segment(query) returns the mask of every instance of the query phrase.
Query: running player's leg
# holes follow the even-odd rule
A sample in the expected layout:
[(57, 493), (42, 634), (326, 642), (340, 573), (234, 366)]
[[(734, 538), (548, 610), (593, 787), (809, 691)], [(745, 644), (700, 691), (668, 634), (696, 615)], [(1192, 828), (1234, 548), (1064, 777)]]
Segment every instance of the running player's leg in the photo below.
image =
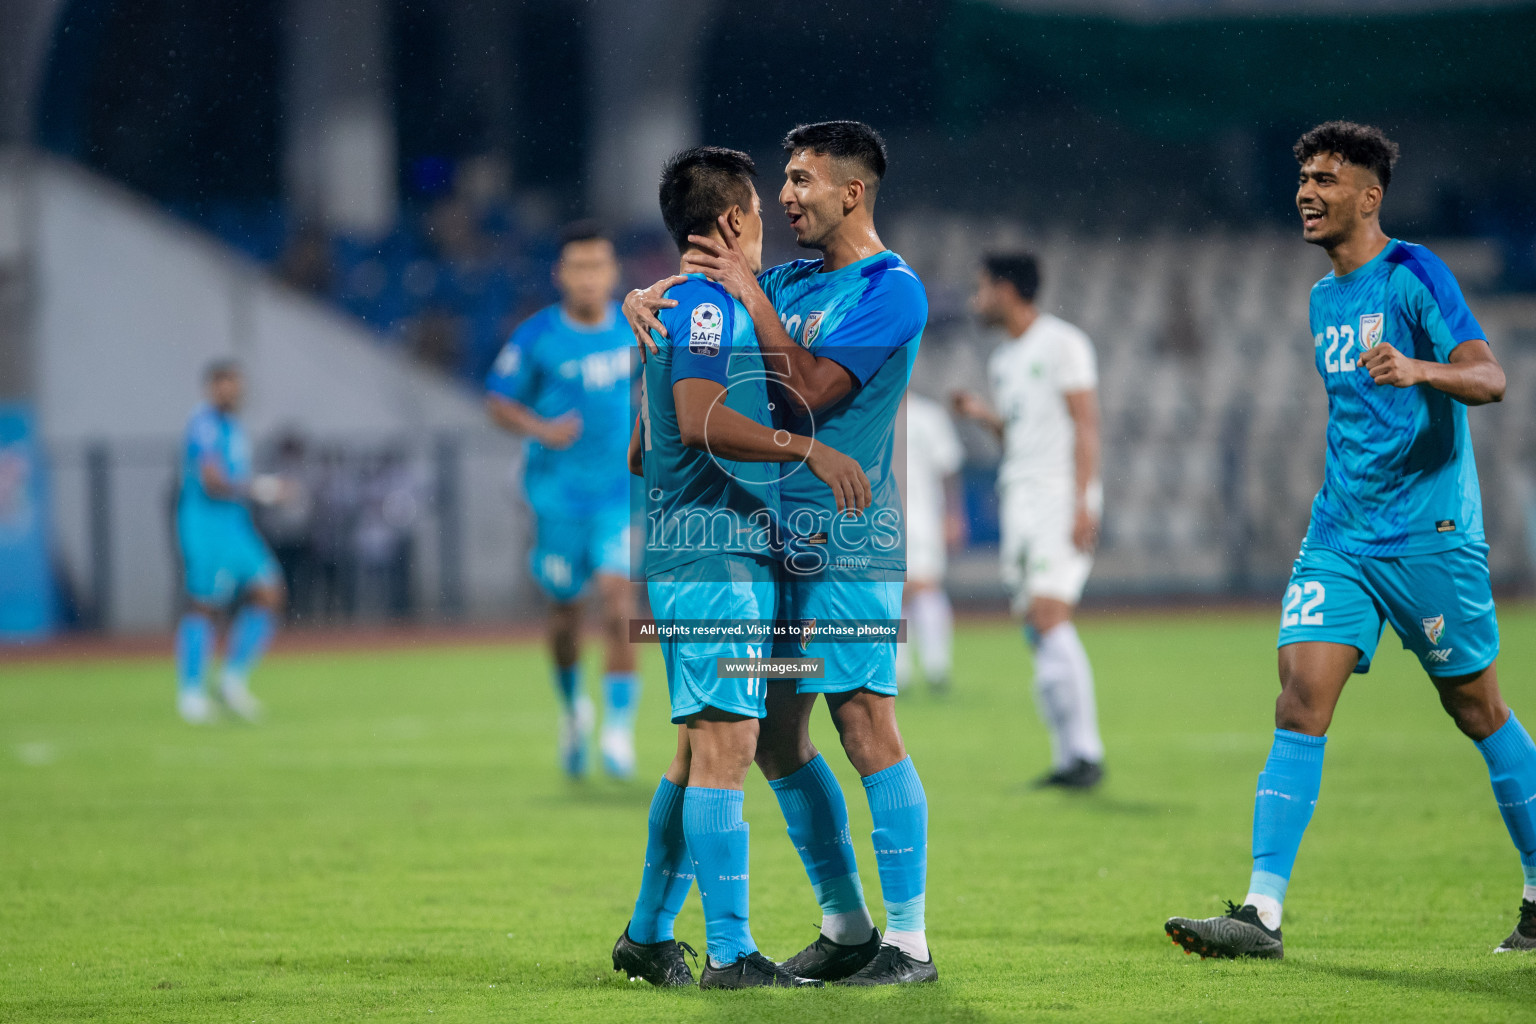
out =
[(584, 776), (587, 766), (587, 742), (596, 717), (590, 701), (583, 692), (580, 665), (581, 595), (589, 576), (587, 553), (588, 523), (584, 520), (560, 520), (542, 516), (536, 522), (536, 540), (529, 556), (531, 573), (551, 602), (547, 636), (553, 667), (553, 680), (560, 706), (559, 727), (559, 758), (564, 771), (573, 778)]
[(1375, 584), (1384, 595), (1390, 621), (1406, 648), (1414, 653), (1437, 687), (1443, 707), (1466, 736), (1475, 742), (1487, 765), (1494, 795), (1521, 862), (1523, 883), (1519, 925), (1497, 951), (1536, 949), (1536, 747), (1521, 722), (1503, 700), (1498, 686), (1496, 661), (1499, 650), (1499, 631), (1487, 566), (1487, 544), (1476, 542), (1438, 554), (1369, 562)]
[(1475, 742), (1487, 765), (1496, 802), (1519, 856), (1524, 877), (1518, 925), (1495, 952), (1536, 950), (1536, 747), (1526, 729), (1504, 702), (1498, 686), (1496, 667), (1492, 665), (1476, 675), (1434, 679), (1443, 706), (1462, 732)]
[(1205, 956), (1249, 956), (1279, 958), (1284, 954), (1280, 927), (1284, 901), (1298, 849), (1319, 795), (1327, 728), (1350, 673), (1368, 671), (1383, 624), (1380, 606), (1358, 559), (1326, 549), (1302, 547), (1283, 604), (1277, 657), (1281, 690), (1276, 702), (1274, 740), (1256, 788), (1252, 841), (1253, 862), (1248, 891), (1241, 906), (1233, 903), (1225, 916), (1203, 919), (1171, 918), (1164, 929), (1176, 944)]
[(589, 561), (595, 568), (595, 578), (601, 609), (605, 649), (604, 699), (603, 722), (600, 744), (605, 770), (615, 777), (628, 779), (635, 772), (634, 723), (639, 696), (639, 688), (634, 648), (629, 642), (629, 623), (636, 613), (634, 587), (628, 577), (630, 551), (628, 509), (626, 504), (595, 519)]
[(560, 762), (567, 774), (574, 778), (581, 778), (587, 770), (587, 742), (594, 725), (595, 713), (590, 700), (583, 692), (580, 661), (580, 636), (582, 609), (580, 599), (570, 599), (553, 603), (549, 612), (547, 640), (552, 661), (555, 687), (560, 704), (559, 743)]

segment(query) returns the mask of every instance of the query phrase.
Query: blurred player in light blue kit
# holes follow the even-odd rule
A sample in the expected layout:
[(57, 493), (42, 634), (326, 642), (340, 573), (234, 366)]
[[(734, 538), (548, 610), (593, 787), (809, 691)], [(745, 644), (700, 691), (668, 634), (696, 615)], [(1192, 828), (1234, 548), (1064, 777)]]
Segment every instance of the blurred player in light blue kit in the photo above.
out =
[[(645, 570), (651, 607), (658, 625), (706, 622), (734, 626), (771, 623), (775, 616), (781, 463), (827, 494), (835, 510), (863, 509), (869, 501), (869, 480), (850, 458), (807, 436), (778, 429), (769, 375), (749, 314), (722, 287), (697, 275), (674, 279), (673, 302), (645, 366), (643, 406), (630, 443), (629, 468), (645, 478)], [(708, 944), (700, 988), (796, 987), (811, 984), (761, 954), (749, 928), (749, 827), (743, 819), (743, 784), (753, 761), (767, 697), (764, 677), (727, 675), (725, 662), (761, 659), (767, 652), (766, 635), (663, 639), (673, 722), (679, 725), (677, 753), (653, 796), (640, 892), (630, 922), (612, 950), (613, 967), (659, 986), (687, 985), (692, 978), (672, 929), (694, 878), (698, 879)], [(761, 263), (762, 222), (752, 160), (740, 151), (700, 146), (674, 156), (661, 173), (660, 204), (667, 228), (684, 254), (701, 232), (717, 239), (715, 217), (741, 236), (741, 246), (754, 270)]]
[(217, 641), (215, 619), (239, 604), (228, 628), (226, 659), (218, 694), (226, 709), (250, 721), (259, 716), (261, 708), (248, 687), (249, 676), (272, 639), (284, 597), (278, 564), (255, 528), (248, 505), (251, 500), (273, 501), (280, 496), (281, 481), (271, 477), (252, 478), (250, 442), (235, 417), (243, 398), (243, 377), (237, 364), (224, 360), (211, 365), (205, 375), (206, 401), (195, 410), (187, 426), (177, 517), (177, 528), (189, 605), (177, 628), (178, 711), (187, 722), (204, 723), (215, 717), (216, 709), (208, 694), (204, 677)]
[[(764, 356), (788, 368), (776, 386), (786, 405), (784, 426), (848, 453), (868, 474), (873, 498), (865, 516), (847, 518), (804, 471), (785, 472), (782, 496), (786, 544), (781, 566), (780, 618), (793, 622), (870, 624), (899, 622), (905, 565), (902, 500), (892, 471), (896, 418), (929, 311), (925, 291), (913, 269), (879, 240), (871, 212), (888, 163), (883, 138), (869, 126), (852, 120), (797, 126), (783, 140), (788, 159), (779, 200), (800, 247), (820, 250), (822, 258), (790, 262), (757, 275), (727, 224), (719, 224), (719, 239), (692, 237), (682, 268), (715, 278), (750, 311)], [(938, 977), (925, 935), (928, 800), (896, 723), (896, 642), (868, 643), (807, 642), (780, 646), (775, 655), (824, 658), (824, 677), (772, 684), (756, 760), (775, 791), (823, 913), (817, 941), (784, 964), (799, 976), (854, 985), (926, 983)], [(886, 912), (885, 934), (876, 930), (865, 902), (849, 832), (846, 801), (829, 767), (809, 738), (809, 719), (819, 694), (824, 694), (844, 750), (861, 777), (873, 820), (874, 849)], [(643, 313), (662, 304), (652, 292), (633, 293), (625, 308), (632, 320), (649, 327)]]
[(590, 222), (568, 226), (554, 276), (562, 300), (525, 321), (502, 349), (487, 380), (487, 411), (495, 424), (529, 438), (523, 478), (526, 496), (536, 518), (536, 538), (529, 557), (532, 574), (553, 604), (548, 631), (560, 708), (560, 759), (567, 774), (578, 778), (587, 772), (587, 742), (596, 716), (582, 686), (580, 660), (581, 597), (591, 582), (598, 594), (606, 644), (603, 727), (600, 744), (605, 769), (613, 776), (627, 779), (634, 771), (633, 723), (640, 690), (627, 630), (636, 606), (629, 574), (629, 487), (625, 464), (632, 384), (631, 335), (611, 299), (620, 274), (612, 243)]
[(1448, 267), (1428, 249), (1386, 236), (1379, 215), (1399, 149), (1375, 127), (1331, 121), (1304, 134), (1293, 149), (1301, 168), (1296, 202), (1305, 240), (1326, 249), (1334, 269), (1313, 287), (1309, 309), (1316, 364), (1329, 400), (1325, 477), (1283, 601), (1278, 645), (1281, 692), (1276, 704), (1274, 742), (1256, 788), (1249, 894), (1224, 916), (1205, 919), (1170, 918), (1164, 928), (1174, 942), (1203, 956), (1282, 958), (1281, 914), (1297, 852), (1320, 792), (1326, 733), (1350, 674), (1367, 672), (1385, 624), (1420, 661), (1447, 712), (1486, 760), (1494, 795), (1523, 867), (1524, 885), (1516, 929), (1494, 952), (1536, 949), (1536, 745), (1501, 697), (1495, 664), (1500, 640), (1490, 584), (1478, 480), (1466, 408), (1503, 399), (1506, 377)]

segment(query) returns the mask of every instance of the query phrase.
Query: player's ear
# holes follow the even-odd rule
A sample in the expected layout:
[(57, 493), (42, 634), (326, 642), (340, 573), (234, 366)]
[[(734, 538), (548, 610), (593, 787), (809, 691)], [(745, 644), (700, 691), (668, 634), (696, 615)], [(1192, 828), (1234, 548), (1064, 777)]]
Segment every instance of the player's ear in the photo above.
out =
[(745, 218), (745, 213), (739, 204), (731, 207), (726, 214), (726, 220), (732, 232), (738, 236), (742, 234), (742, 229)]
[(843, 202), (845, 214), (858, 207), (865, 197), (865, 185), (863, 181), (857, 178), (852, 178), (844, 185), (844, 193)]

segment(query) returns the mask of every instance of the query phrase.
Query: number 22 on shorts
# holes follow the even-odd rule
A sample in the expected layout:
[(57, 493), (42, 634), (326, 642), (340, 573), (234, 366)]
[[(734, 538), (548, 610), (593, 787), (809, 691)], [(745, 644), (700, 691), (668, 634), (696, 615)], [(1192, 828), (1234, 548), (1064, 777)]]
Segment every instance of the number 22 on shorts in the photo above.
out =
[(1308, 581), (1303, 584), (1293, 584), (1288, 587), (1283, 607), (1282, 627), (1291, 627), (1301, 625), (1324, 625), (1324, 613), (1319, 609), (1325, 599), (1325, 587), (1317, 581)]

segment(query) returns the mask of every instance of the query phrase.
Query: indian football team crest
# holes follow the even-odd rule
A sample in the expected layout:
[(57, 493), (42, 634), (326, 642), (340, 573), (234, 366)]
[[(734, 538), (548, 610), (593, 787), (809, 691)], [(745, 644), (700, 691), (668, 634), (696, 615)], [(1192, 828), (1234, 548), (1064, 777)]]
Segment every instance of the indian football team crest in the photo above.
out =
[(1384, 314), (1380, 313), (1363, 314), (1359, 321), (1359, 341), (1362, 351), (1367, 351), (1383, 341), (1384, 327)]
[(807, 347), (814, 343), (826, 311), (813, 311), (808, 314), (805, 324), (802, 344)]
[(1423, 631), (1431, 644), (1437, 646), (1444, 632), (1445, 622), (1443, 614), (1428, 618), (1422, 618)]
[(689, 341), (689, 352), (696, 355), (713, 356), (719, 354), (723, 329), (723, 316), (720, 309), (712, 303), (702, 303), (693, 310), (691, 317)]

